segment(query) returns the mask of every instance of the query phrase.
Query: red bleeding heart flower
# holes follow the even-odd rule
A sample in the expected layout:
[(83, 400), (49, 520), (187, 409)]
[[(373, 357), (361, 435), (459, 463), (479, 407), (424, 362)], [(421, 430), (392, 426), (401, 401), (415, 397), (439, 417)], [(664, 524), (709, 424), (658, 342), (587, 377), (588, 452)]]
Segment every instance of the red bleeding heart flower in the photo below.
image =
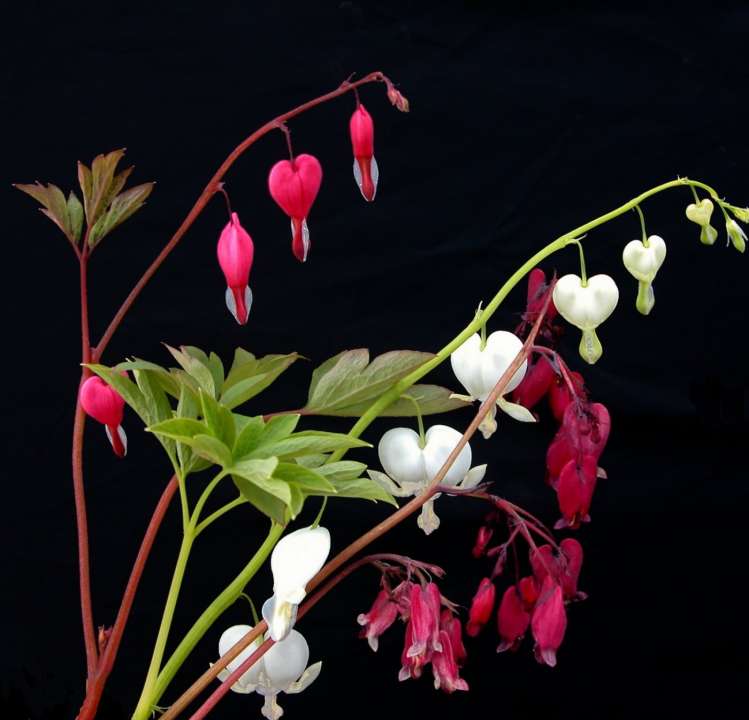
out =
[(496, 589), (494, 583), (488, 578), (483, 578), (480, 583), (477, 591), (473, 598), (469, 613), (469, 619), (466, 628), (466, 632), (469, 636), (474, 637), (478, 635), (483, 627), (491, 617), (494, 607), (496, 594)]
[(448, 634), (454, 658), (458, 665), (461, 666), (467, 657), (467, 653), (462, 638), (462, 625), (458, 617), (455, 616), (451, 610), (444, 608), (440, 620), (440, 630), (444, 631)]
[(517, 584), (508, 588), (503, 595), (498, 612), (497, 619), (498, 630), (501, 640), (496, 652), (503, 652), (509, 650), (515, 651), (520, 644), (530, 624), (531, 614), (538, 595), (535, 578), (531, 577), (524, 577)]
[[(548, 395), (549, 405), (556, 420), (561, 422), (565, 411), (575, 398), (569, 388), (564, 378), (560, 375), (556, 375), (553, 381), (550, 385)], [(582, 375), (578, 372), (571, 372), (567, 371), (577, 396), (582, 399), (585, 399), (584, 381)]]
[(559, 507), (563, 517), (554, 525), (558, 529), (564, 527), (577, 528), (581, 522), (590, 522), (589, 510), (597, 480), (597, 458), (591, 455), (584, 455), (581, 462), (573, 459), (566, 464), (560, 473), (557, 492)]
[(369, 612), (360, 614), (357, 618), (357, 622), (363, 627), (360, 637), (366, 637), (370, 646), (373, 651), (377, 651), (378, 647), (379, 637), (391, 626), (398, 616), (398, 606), (391, 598), (389, 592), (383, 589), (378, 594)]
[(119, 457), (125, 457), (127, 450), (127, 438), (124, 430), (121, 426), (125, 402), (121, 395), (97, 376), (92, 376), (82, 384), (79, 394), (79, 401), (84, 411), (91, 417), (104, 425), (107, 436), (115, 454)]
[(319, 162), (313, 155), (302, 154), (290, 160), (281, 160), (272, 167), (268, 179), (268, 185), (271, 196), (279, 206), (291, 219), (292, 239), (292, 249), (296, 258), (303, 262), (307, 259), (310, 247), (309, 232), (306, 219), (319, 190), (322, 178), (322, 170)]
[(365, 200), (370, 202), (374, 200), (377, 188), (379, 176), (378, 166), (374, 154), (374, 128), (372, 118), (363, 105), (359, 104), (351, 116), (349, 126), (354, 158), (353, 173), (357, 184)]
[(581, 545), (575, 538), (565, 538), (560, 544), (560, 553), (556, 554), (549, 543), (530, 551), (530, 561), (537, 584), (542, 585), (546, 577), (551, 573), (552, 577), (562, 588), (565, 600), (585, 599), (587, 595), (577, 589), (578, 582), (583, 560), (583, 550)]
[(434, 679), (434, 685), (436, 689), (441, 689), (449, 694), (456, 690), (467, 691), (469, 688), (465, 680), (459, 677), (458, 665), (450, 636), (445, 630), (441, 630), (439, 634), (439, 641), (442, 649), (434, 653), (431, 660)]
[(536, 643), (534, 652), (538, 662), (552, 667), (556, 666), (556, 653), (562, 642), (565, 634), (567, 622), (562, 587), (553, 580), (551, 576), (546, 576), (531, 618), (531, 630)]
[(227, 285), (226, 296), (226, 304), (230, 312), (240, 325), (246, 324), (252, 301), (252, 293), (248, 285), (250, 272), (254, 256), (254, 245), (250, 236), (241, 225), (237, 213), (232, 213), (230, 220), (221, 232), (217, 247), (218, 262), (225, 276)]
[(491, 527), (484, 525), (479, 528), (474, 546), (472, 550), (472, 554), (474, 558), (479, 558), (485, 553), (488, 545), (491, 540), (495, 530)]

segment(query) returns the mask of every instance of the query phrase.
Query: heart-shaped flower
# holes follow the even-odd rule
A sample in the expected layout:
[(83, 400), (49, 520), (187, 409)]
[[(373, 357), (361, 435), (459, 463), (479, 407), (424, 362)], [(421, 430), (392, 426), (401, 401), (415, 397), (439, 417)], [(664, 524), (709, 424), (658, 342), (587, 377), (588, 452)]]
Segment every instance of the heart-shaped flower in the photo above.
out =
[(319, 162), (313, 155), (301, 154), (293, 159), (279, 161), (271, 169), (268, 179), (269, 191), (274, 200), (291, 219), (292, 241), (292, 249), (296, 259), (306, 261), (310, 247), (310, 239), (306, 219), (319, 190), (322, 178), (322, 170)]
[(227, 288), (225, 297), (227, 306), (233, 316), (241, 326), (246, 324), (252, 301), (252, 293), (248, 285), (250, 272), (254, 256), (254, 245), (250, 236), (240, 223), (237, 213), (232, 213), (230, 220), (221, 232), (217, 247), (217, 255), (219, 263), (226, 280)]
[[(501, 330), (491, 333), (482, 346), (482, 339), (478, 333), (471, 336), (457, 349), (451, 355), (451, 366), (457, 378), (468, 392), (467, 396), (456, 395), (455, 397), (469, 401), (479, 400), (484, 401), (493, 390), (499, 380), (522, 350), (523, 342), (513, 333)], [(524, 378), (528, 364), (527, 358), (513, 375), (497, 401), (498, 407), (515, 419), (526, 422), (534, 422), (535, 418), (528, 409), (519, 404), (510, 402), (503, 397), (518, 387)], [(495, 409), (493, 407), (480, 426), (481, 433), (487, 438), (496, 430)]]
[(123, 417), (125, 401), (119, 393), (97, 376), (91, 376), (80, 387), (79, 398), (82, 409), (91, 417), (104, 425), (106, 434), (116, 455), (121, 458), (125, 456), (127, 451), (127, 437), (121, 425)]
[(660, 236), (651, 235), (648, 239), (646, 246), (641, 240), (633, 240), (626, 245), (623, 251), (623, 263), (632, 276), (638, 280), (638, 291), (636, 306), (639, 312), (646, 315), (651, 311), (655, 301), (652, 283), (666, 256), (666, 244)]
[(687, 206), (685, 213), (687, 218), (691, 221), (702, 227), (706, 226), (709, 224), (711, 216), (713, 212), (714, 206), (711, 200), (707, 198), (705, 198), (696, 203), (692, 203)]
[[(385, 473), (369, 470), (370, 477), (393, 495), (400, 497), (414, 496), (423, 492), (443, 465), (462, 437), (459, 431), (444, 425), (434, 425), (426, 431), (423, 444), (418, 433), (409, 428), (399, 427), (385, 432), (378, 445), (378, 455)], [(470, 445), (466, 443), (443, 479), (442, 484), (468, 489), (477, 486), (484, 477), (486, 465), (470, 468), (472, 457)], [(424, 504), (417, 522), (427, 535), (439, 527), (440, 522), (432, 507), (439, 494)]]
[(349, 127), (354, 157), (353, 171), (356, 182), (365, 200), (370, 202), (374, 200), (377, 189), (379, 174), (377, 162), (374, 156), (374, 128), (371, 116), (362, 104), (359, 104), (350, 119)]
[[(265, 698), (261, 714), (269, 720), (276, 720), (283, 715), (283, 710), (277, 703), (278, 693), (296, 694), (307, 688), (320, 674), (322, 663), (318, 662), (308, 667), (309, 647), (304, 637), (297, 630), (292, 630), (286, 638), (276, 643), (232, 685), (231, 690), (241, 694), (256, 692)], [(239, 625), (228, 628), (219, 639), (219, 654), (222, 656), (253, 627), (248, 625)], [(262, 643), (262, 638), (257, 638), (253, 643), (228, 664), (227, 668), (220, 671), (216, 679), (224, 682)]]
[(602, 347), (594, 330), (611, 315), (618, 302), (619, 292), (614, 280), (609, 275), (601, 274), (588, 278), (586, 284), (576, 274), (568, 274), (558, 280), (553, 290), (553, 299), (558, 312), (569, 322), (583, 331), (579, 350), (581, 357), (592, 365), (602, 356)]

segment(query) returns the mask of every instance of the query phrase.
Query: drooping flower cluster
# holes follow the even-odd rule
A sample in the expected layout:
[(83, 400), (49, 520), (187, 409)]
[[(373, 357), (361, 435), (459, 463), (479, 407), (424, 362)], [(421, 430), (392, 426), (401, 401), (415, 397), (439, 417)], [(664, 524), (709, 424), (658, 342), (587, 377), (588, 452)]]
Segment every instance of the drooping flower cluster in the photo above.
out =
[(468, 690), (467, 682), (459, 676), (459, 669), (465, 662), (467, 655), (462, 638), (461, 623), (454, 613), (452, 603), (443, 598), (436, 582), (415, 582), (407, 578), (392, 589), (384, 576), (382, 586), (369, 612), (358, 615), (357, 621), (362, 627), (361, 637), (366, 638), (371, 648), (377, 651), (379, 638), (398, 618), (405, 623), (404, 647), (401, 656), (401, 668), (398, 676), (401, 681), (411, 678), (419, 678), (427, 666), (431, 664), (435, 688), (451, 694), (456, 690)]

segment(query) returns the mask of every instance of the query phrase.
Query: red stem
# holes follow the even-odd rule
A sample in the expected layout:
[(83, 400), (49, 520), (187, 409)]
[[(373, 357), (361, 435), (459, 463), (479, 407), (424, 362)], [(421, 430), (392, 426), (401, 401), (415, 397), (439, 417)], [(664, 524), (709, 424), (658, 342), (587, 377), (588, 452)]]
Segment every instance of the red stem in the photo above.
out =
[[(83, 437), (86, 418), (77, 394), (72, 444), (72, 468), (78, 544), (80, 600), (87, 668), (87, 686), (93, 679), (98, 659), (97, 645), (94, 627), (91, 594), (87, 513), (83, 475)], [(88, 233), (85, 234), (83, 251), (79, 254), (82, 362), (90, 362), (91, 356), (89, 329), (87, 285)], [(78, 390), (90, 373), (84, 368)]]
[(94, 682), (90, 683), (86, 697), (78, 716), (78, 720), (87, 720), (94, 717), (98, 708), (107, 678), (111, 672), (144, 568), (156, 536), (173, 497), (179, 485), (177, 477), (173, 475), (163, 492), (154, 512), (142, 541), (127, 584), (117, 616), (96, 670)]
[(93, 362), (98, 362), (101, 356), (124, 317), (145, 286), (178, 243), (217, 191), (223, 178), (234, 163), (244, 152), (258, 140), (273, 130), (283, 127), (283, 123), (318, 105), (322, 104), (369, 82), (385, 82), (390, 88), (390, 82), (383, 73), (378, 71), (369, 74), (354, 82), (345, 81), (337, 89), (305, 103), (288, 112), (283, 114), (268, 122), (253, 133), (237, 146), (225, 160), (210, 180), (185, 219), (170, 240), (140, 278), (116, 313), (93, 352)]

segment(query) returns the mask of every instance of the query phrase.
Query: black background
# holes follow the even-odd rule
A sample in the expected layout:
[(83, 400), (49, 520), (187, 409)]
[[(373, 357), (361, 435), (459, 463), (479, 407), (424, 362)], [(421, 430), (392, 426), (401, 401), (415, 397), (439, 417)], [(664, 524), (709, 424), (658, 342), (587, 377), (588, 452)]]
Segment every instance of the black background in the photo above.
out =
[[(352, 72), (385, 71), (411, 100), (412, 113), (402, 116), (389, 106), (381, 86), (366, 86), (361, 97), (374, 117), (381, 184), (375, 204), (364, 204), (353, 182), (347, 125), (354, 101), (347, 95), (292, 122), (294, 149), (319, 156), (326, 176), (309, 221), (314, 246), (304, 266), (291, 257), (287, 220), (267, 195), (266, 172), (286, 151), (280, 132), (264, 139), (236, 164), (226, 180), (233, 202), (256, 245), (250, 324), (240, 329), (226, 312), (214, 245), (226, 214), (220, 198), (209, 206), (140, 298), (104, 356), (111, 364), (131, 354), (168, 364), (161, 341), (213, 349), (228, 361), (237, 344), (259, 354), (297, 350), (308, 357), (248, 408), (263, 413), (302, 404), (311, 367), (342, 349), (369, 346), (373, 353), (404, 347), (434, 351), (451, 339), (515, 268), (544, 243), (658, 183), (683, 175), (706, 180), (736, 204), (746, 205), (746, 39), (749, 9), (725, 5), (618, 11), (591, 3), (555, 9), (472, 3), (430, 6), (404, 1), (396, 5), (340, 3), (101, 4), (95, 10), (24, 2), (6, 23), (2, 151), (5, 324), (3, 415), (4, 465), (1, 717), (72, 718), (83, 695), (84, 655), (80, 634), (69, 444), (79, 359), (77, 270), (66, 241), (10, 183), (37, 179), (75, 186), (75, 161), (125, 145), (137, 181), (159, 181), (147, 208), (104, 242), (92, 260), (91, 292), (93, 337), (98, 337), (130, 287), (177, 226), (222, 158), (247, 134), (273, 116), (336, 86)], [(366, 570), (315, 609), (300, 625), (324, 673), (303, 695), (280, 700), (291, 718), (485, 712), (506, 717), (648, 716), (666, 708), (690, 716), (705, 702), (716, 713), (747, 672), (744, 528), (747, 504), (744, 440), (747, 431), (745, 354), (746, 259), (720, 241), (706, 249), (683, 214), (691, 194), (674, 190), (644, 204), (649, 230), (665, 237), (670, 252), (656, 283), (657, 304), (649, 318), (634, 311), (635, 284), (620, 264), (621, 247), (639, 233), (634, 213), (590, 234), (586, 246), (590, 272), (609, 272), (621, 286), (620, 308), (600, 330), (605, 355), (595, 367), (583, 369), (592, 395), (611, 409), (614, 429), (602, 462), (610, 474), (593, 499), (593, 522), (578, 533), (587, 554), (580, 585), (591, 598), (573, 608), (556, 670), (535, 665), (528, 641), (518, 655), (495, 656), (494, 627), (469, 646), (468, 694), (441, 695), (423, 680), (397, 683), (402, 630), (392, 629), (375, 656), (356, 635), (355, 616), (373, 600), (378, 578)], [(165, 458), (129, 412), (130, 456), (118, 463), (98, 426), (87, 426), (85, 453), (96, 623), (111, 623), (141, 535), (169, 473)], [(99, 716), (125, 718), (137, 699), (179, 541), (176, 504), (156, 543)], [(555, 428), (547, 414), (537, 428), (504, 421), (492, 441), (473, 440), (475, 461), (487, 462), (497, 491), (553, 522), (557, 516), (553, 494), (543, 484), (544, 450)], [(469, 553), (482, 509), (470, 501), (442, 500), (443, 528), (426, 540), (412, 521), (375, 546), (440, 563), (448, 570), (445, 593), (466, 605), (485, 570)], [(201, 537), (192, 556), (174, 630), (180, 634), (247, 560), (266, 522), (241, 509)], [(332, 503), (326, 517), (336, 550), (385, 515), (385, 507), (343, 500)], [(249, 618), (241, 601), (205, 637), (172, 687), (181, 689), (214, 658), (220, 629)], [(512, 293), (489, 327), (512, 329), (524, 303), (524, 287)], [(231, 695), (215, 717), (253, 717), (261, 699)], [(544, 266), (571, 273), (578, 265), (570, 250)], [(270, 592), (270, 577), (262, 573), (249, 591), (258, 602)], [(576, 331), (564, 343), (571, 366), (580, 370)], [(392, 423), (381, 422), (365, 433), (372, 443)], [(469, 422), (468, 412), (445, 419), (459, 427)], [(345, 430), (349, 423), (320, 421), (315, 426)], [(447, 367), (434, 377), (455, 386)]]

